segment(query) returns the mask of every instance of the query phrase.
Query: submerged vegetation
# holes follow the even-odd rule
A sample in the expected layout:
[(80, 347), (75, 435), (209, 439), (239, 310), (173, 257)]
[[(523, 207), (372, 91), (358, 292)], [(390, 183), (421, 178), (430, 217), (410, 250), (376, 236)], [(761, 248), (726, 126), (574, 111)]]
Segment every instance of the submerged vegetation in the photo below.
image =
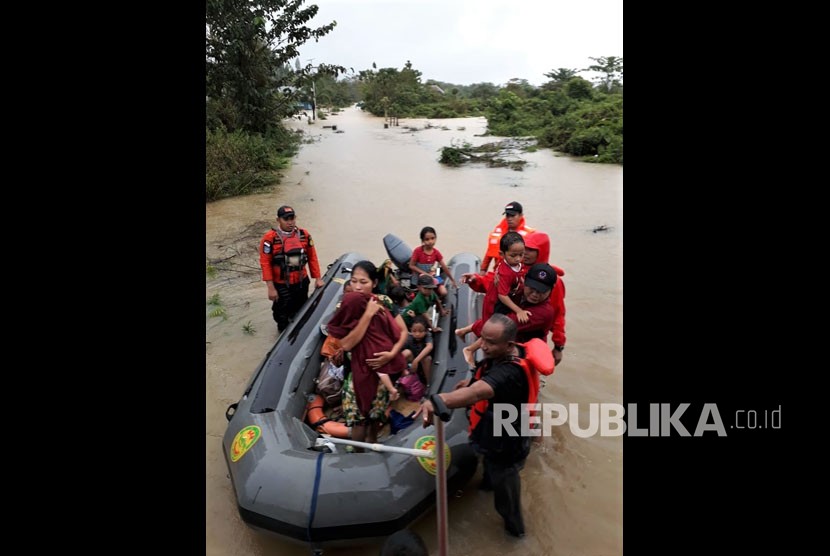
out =
[[(523, 79), (513, 79), (503, 87), (482, 83), (466, 86), (431, 81), (421, 84), (421, 74), (408, 60), (402, 69), (386, 68), (361, 71), (358, 78), (363, 96), (362, 108), (373, 114), (389, 118), (412, 117), (445, 118), (484, 115), (488, 122), (488, 134), (512, 137), (535, 137), (539, 145), (580, 157), (589, 162), (623, 163), (622, 86), (623, 59), (613, 56), (590, 58), (596, 63), (581, 70), (560, 68), (544, 75), (551, 79), (540, 87), (533, 86)], [(440, 162), (452, 165), (458, 164), (465, 156), (454, 147), (443, 148)], [(583, 70), (601, 74), (593, 84), (576, 74)]]
[(221, 125), (215, 129), (206, 129), (206, 200), (211, 201), (222, 198), (250, 193), (257, 189), (278, 182), (276, 171), (287, 167), (290, 157), (296, 153), (300, 138), (282, 128), (274, 128), (267, 134), (253, 134), (238, 130), (230, 132)]
[(216, 293), (207, 300), (207, 304), (209, 308), (208, 316), (209, 318), (222, 317), (223, 321), (227, 319), (227, 315), (226, 310), (222, 303), (219, 293)]
[(524, 152), (533, 147), (512, 139), (499, 142), (489, 143), (475, 147), (467, 142), (452, 146), (442, 148), (439, 162), (451, 166), (459, 166), (468, 162), (479, 162), (486, 163), (488, 167), (508, 167), (514, 170), (521, 171), (527, 163), (516, 155), (516, 151), (520, 150)]
[[(280, 181), (278, 171), (286, 166), (302, 141), (298, 133), (289, 132), (281, 122), (299, 112), (325, 120), (326, 112), (318, 111), (318, 103), (331, 113), (354, 102), (370, 113), (392, 119), (411, 117), (428, 118), (487, 117), (489, 134), (512, 137), (534, 137), (540, 146), (581, 157), (590, 162), (623, 163), (622, 87), (623, 58), (614, 56), (590, 58), (594, 63), (583, 69), (559, 68), (544, 75), (550, 80), (537, 88), (523, 79), (513, 79), (503, 86), (486, 83), (459, 85), (431, 80), (421, 83), (421, 73), (408, 60), (401, 69), (372, 67), (339, 79), (347, 71), (345, 67), (326, 63), (300, 65), (300, 47), (311, 38), (316, 41), (336, 29), (336, 21), (314, 29), (305, 25), (319, 12), (316, 5), (303, 6), (305, 0), (255, 0), (250, 2), (206, 1), (206, 201), (252, 192)], [(466, 160), (484, 160), (497, 165), (496, 158), (451, 146), (442, 150), (441, 163), (456, 165)], [(583, 71), (601, 75), (593, 83), (577, 75)]]

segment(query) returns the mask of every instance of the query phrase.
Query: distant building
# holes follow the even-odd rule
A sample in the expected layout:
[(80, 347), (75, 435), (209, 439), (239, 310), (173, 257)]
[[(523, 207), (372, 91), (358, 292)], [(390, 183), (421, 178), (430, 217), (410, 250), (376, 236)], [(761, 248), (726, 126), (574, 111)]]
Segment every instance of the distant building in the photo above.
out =
[(445, 91), (437, 85), (436, 84), (432, 84), (431, 83), (430, 88), (436, 91), (441, 94), (445, 94)]

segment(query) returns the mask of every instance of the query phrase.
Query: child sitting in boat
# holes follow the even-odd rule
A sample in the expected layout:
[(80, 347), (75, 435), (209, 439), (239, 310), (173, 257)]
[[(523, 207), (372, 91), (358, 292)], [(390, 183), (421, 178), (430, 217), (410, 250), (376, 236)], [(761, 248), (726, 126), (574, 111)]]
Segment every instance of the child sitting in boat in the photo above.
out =
[[(436, 231), (433, 227), (427, 226), (420, 231), (420, 238), (423, 244), (414, 249), (410, 260), (409, 267), (412, 273), (413, 278), (418, 278), (421, 276), (430, 276), (436, 284), (437, 293), (441, 298), (445, 298), (447, 294), (447, 288), (443, 285), (445, 276), (458, 289), (458, 284), (450, 273), (441, 253), (434, 247), (437, 237)], [(436, 276), (438, 267), (442, 270), (444, 276)]]
[[(403, 318), (408, 328), (410, 328), (416, 316), (424, 314), (428, 309), (434, 305), (443, 317), (449, 314), (449, 310), (444, 308), (439, 297), (434, 291), (437, 286), (431, 275), (423, 274), (418, 277), (418, 293), (403, 313)], [(435, 333), (442, 331), (440, 327), (434, 327), (431, 331)]]
[(418, 315), (413, 320), (410, 330), (409, 336), (404, 346), (402, 353), (409, 365), (409, 370), (403, 374), (407, 375), (411, 373), (416, 374), (422, 383), (429, 386), (431, 376), (433, 340), (428, 321), (424, 315)]

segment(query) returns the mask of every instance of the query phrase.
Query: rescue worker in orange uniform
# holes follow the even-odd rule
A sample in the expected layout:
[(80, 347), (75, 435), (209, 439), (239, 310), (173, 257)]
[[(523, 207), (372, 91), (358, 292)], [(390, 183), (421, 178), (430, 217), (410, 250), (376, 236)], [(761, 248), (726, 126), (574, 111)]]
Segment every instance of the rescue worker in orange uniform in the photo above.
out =
[(500, 259), (499, 254), (500, 239), (506, 232), (511, 231), (517, 232), (524, 237), (536, 229), (527, 226), (523, 214), (523, 208), (520, 203), (514, 201), (506, 205), (504, 209), (504, 217), (488, 236), (488, 243), (486, 252), (482, 261), (480, 271), (481, 275), (485, 275), (489, 269), (491, 261), (494, 263), (493, 268), (497, 267)]
[[(422, 404), (415, 416), (423, 415), (423, 427), (431, 425), (434, 412), (442, 413), (447, 409), (471, 406), (469, 439), (473, 449), (483, 456), (484, 477), (480, 488), (494, 491), (495, 508), (503, 518), (506, 532), (515, 537), (525, 536), (520, 497), (521, 489), (519, 473), (530, 451), (530, 436), (521, 436), (521, 424), (522, 412), (528, 412), (521, 404), (536, 403), (538, 394), (538, 379), (534, 371), (522, 359), (525, 355), (515, 343), (517, 324), (505, 315), (495, 313), (484, 325), (481, 336), (485, 358), (475, 370), (473, 378), (460, 382), (453, 391), (434, 394)], [(514, 419), (509, 421), (518, 437), (502, 429), (497, 437), (494, 430), (494, 412), (496, 404), (510, 404), (516, 409)]]
[(260, 242), (260, 263), (262, 270), (262, 278), (266, 283), (268, 291), (268, 299), (272, 301), (273, 317), (277, 324), (279, 333), (283, 331), (308, 298), (310, 280), (309, 276), (315, 280), (315, 289), (323, 286), (319, 262), (313, 240), (308, 231), (296, 226), (296, 215), (292, 206), (282, 205), (277, 212), (278, 226), (265, 233)]

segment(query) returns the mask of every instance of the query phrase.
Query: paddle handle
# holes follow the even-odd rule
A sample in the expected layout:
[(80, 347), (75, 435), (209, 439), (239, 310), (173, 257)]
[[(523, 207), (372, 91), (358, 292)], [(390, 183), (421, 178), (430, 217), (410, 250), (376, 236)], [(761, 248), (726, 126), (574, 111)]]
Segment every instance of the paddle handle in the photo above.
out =
[(448, 545), (448, 523), (447, 472), (445, 464), (445, 448), (444, 423), (440, 415), (437, 412), (434, 416), (434, 421), (436, 441), (436, 488), (438, 545), (439, 549), (438, 556), (449, 556)]

